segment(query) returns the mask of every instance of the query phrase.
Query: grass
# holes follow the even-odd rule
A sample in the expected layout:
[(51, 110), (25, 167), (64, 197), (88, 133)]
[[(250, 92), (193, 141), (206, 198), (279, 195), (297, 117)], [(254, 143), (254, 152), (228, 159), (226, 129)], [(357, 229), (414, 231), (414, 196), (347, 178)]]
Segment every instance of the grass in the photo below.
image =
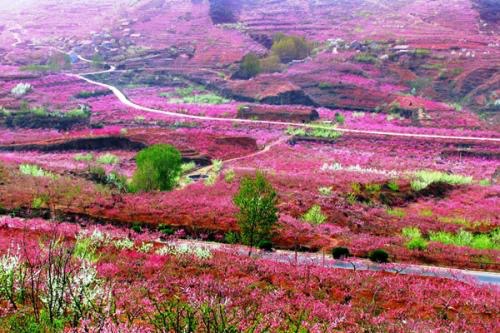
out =
[(312, 128), (308, 129), (300, 128), (289, 127), (286, 131), (287, 135), (295, 136), (299, 136), (312, 137), (321, 138), (336, 139), (342, 136), (342, 133), (334, 130), (334, 127), (329, 125), (323, 124), (319, 124), (317, 125), (311, 125)]
[(453, 233), (441, 231), (433, 232), (432, 230), (429, 234), (428, 239), (424, 238), (419, 229), (420, 228), (412, 227), (402, 229), (402, 235), (409, 240), (406, 243), (407, 248), (412, 250), (415, 249), (424, 250), (427, 246), (429, 241), (450, 245), (465, 247), (482, 250), (500, 250), (500, 228), (497, 228), (489, 233), (472, 233), (461, 229), (458, 233)]
[(56, 178), (55, 174), (52, 173), (48, 171), (44, 170), (40, 167), (36, 165), (28, 164), (21, 164), (19, 167), (20, 172), (25, 175), (28, 175), (34, 177), (45, 177)]
[(443, 217), (438, 217), (438, 221), (444, 223), (461, 225), (466, 227), (473, 228), (484, 226), (488, 226), (491, 224), (490, 221), (486, 220), (480, 221), (472, 221), (467, 219), (463, 217), (457, 216), (453, 217), (441, 216)]
[(437, 232), (431, 232), (429, 235), (429, 240), (445, 244), (466, 247), (477, 249), (486, 250), (500, 250), (500, 228), (498, 228), (493, 231), (489, 233), (482, 233), (474, 234), (468, 231), (462, 230), (455, 234), (441, 231)]
[(393, 209), (387, 209), (386, 212), (388, 215), (401, 218), (405, 217), (406, 214), (405, 211), (399, 208), (395, 208)]
[(406, 243), (406, 247), (411, 250), (424, 250), (428, 247), (428, 242), (424, 239), (419, 229), (415, 227), (407, 227), (409, 228), (404, 228), (402, 231), (403, 236), (409, 240)]
[(322, 213), (321, 207), (318, 205), (313, 205), (302, 217), (303, 220), (311, 224), (318, 225), (325, 223), (327, 219), (326, 215)]
[(105, 153), (107, 154), (102, 155), (97, 158), (97, 162), (101, 164), (111, 165), (114, 164), (118, 164), (120, 160), (119, 161), (119, 157), (115, 155), (110, 153)]
[(93, 160), (94, 158), (93, 154), (91, 153), (84, 154), (80, 153), (74, 156), (74, 160), (80, 162), (89, 162)]
[(432, 217), (434, 213), (433, 212), (431, 209), (422, 209), (420, 212), (420, 216), (425, 217)]
[[(160, 93), (160, 96), (168, 98), (170, 103), (185, 104), (208, 104), (213, 105), (226, 104), (230, 102), (230, 100), (216, 94), (207, 92), (203, 93), (206, 89), (202, 86), (190, 86), (183, 88), (178, 88), (175, 90), (175, 94), (169, 93)], [(172, 98), (173, 95), (179, 96), (176, 98)]]
[(446, 183), (452, 185), (461, 185), (470, 184), (473, 182), (473, 178), (469, 176), (465, 176), (456, 174), (449, 174), (437, 171), (429, 171), (424, 170), (414, 173), (414, 179), (411, 183), (412, 189), (416, 191), (420, 191), (426, 188), (433, 183), (441, 182)]
[(356, 55), (355, 54), (354, 60), (361, 63), (372, 64), (378, 63), (377, 62), (377, 58), (374, 56), (368, 53), (360, 53)]
[(190, 161), (192, 162), (182, 164), (181, 167), (181, 173), (184, 174), (196, 168), (196, 163), (194, 161)]

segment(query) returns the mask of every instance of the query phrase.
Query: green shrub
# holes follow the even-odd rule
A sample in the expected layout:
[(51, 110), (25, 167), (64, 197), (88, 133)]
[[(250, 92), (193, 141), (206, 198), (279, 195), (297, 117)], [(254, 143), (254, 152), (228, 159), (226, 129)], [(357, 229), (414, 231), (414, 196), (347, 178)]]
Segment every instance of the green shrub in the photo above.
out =
[(422, 48), (418, 48), (414, 51), (414, 55), (418, 57), (426, 57), (430, 55), (431, 55), (431, 51), (427, 49)]
[(113, 171), (108, 174), (107, 174), (105, 178), (106, 184), (110, 185), (116, 188), (121, 191), (126, 191), (128, 188), (128, 182), (127, 178), (123, 175), (119, 174), (117, 171)]
[(336, 247), (332, 249), (332, 255), (334, 259), (340, 259), (344, 258), (349, 257), (351, 256), (350, 251), (345, 247)]
[(131, 228), (134, 232), (139, 233), (143, 232), (142, 231), (142, 226), (138, 223), (134, 223), (136, 224), (133, 224)]
[(89, 162), (93, 160), (94, 158), (93, 154), (91, 153), (83, 154), (79, 153), (74, 156), (74, 160), (76, 161), (83, 162)]
[(36, 165), (28, 164), (21, 164), (19, 167), (20, 172), (23, 174), (28, 175), (34, 177), (43, 177), (56, 178), (56, 175), (50, 172), (44, 170), (40, 167)]
[(192, 161), (188, 163), (183, 163), (181, 166), (181, 173), (184, 174), (196, 168), (196, 163), (193, 161)]
[(406, 215), (405, 211), (399, 208), (394, 208), (396, 209), (388, 209), (386, 210), (387, 214), (393, 216), (397, 217), (402, 218)]
[(452, 185), (458, 185), (471, 184), (474, 178), (468, 176), (449, 174), (437, 171), (429, 171), (423, 170), (415, 173), (414, 175), (414, 179), (411, 183), (412, 189), (416, 191), (420, 191), (428, 187), (430, 184), (438, 182), (446, 183)]
[(89, 169), (89, 174), (92, 180), (99, 183), (105, 183), (106, 179), (106, 173), (105, 169), (99, 166), (91, 166)]
[(489, 233), (485, 234), (486, 233), (473, 234), (470, 232), (462, 230), (455, 234), (441, 231), (437, 232), (430, 232), (429, 236), (430, 240), (441, 243), (451, 245), (467, 247), (479, 249), (492, 249), (496, 250), (500, 249), (500, 228), (498, 228), (493, 231)]
[(343, 114), (337, 113), (335, 115), (335, 120), (338, 124), (343, 125), (345, 122), (345, 116), (341, 115)]
[(368, 256), (371, 261), (379, 263), (387, 263), (389, 260), (389, 256), (387, 252), (381, 249), (378, 249), (371, 251)]
[(479, 185), (484, 186), (491, 186), (491, 180), (487, 179), (483, 179), (479, 181)]
[(131, 187), (132, 191), (151, 191), (155, 190), (166, 191), (173, 189), (181, 173), (182, 157), (179, 151), (170, 145), (158, 144), (146, 148), (139, 152), (136, 158), (137, 165), (137, 169), (133, 177)]
[(328, 82), (321, 82), (318, 84), (318, 88), (322, 90), (327, 90), (332, 88), (333, 86), (334, 85)]
[(259, 249), (267, 251), (272, 251), (273, 247), (273, 245), (271, 241), (266, 239), (265, 240), (261, 240), (258, 245)]
[(425, 239), (421, 238), (413, 238), (406, 243), (407, 248), (410, 250), (419, 250), (421, 251), (426, 249), (428, 244), (428, 243)]
[(278, 56), (282, 63), (288, 63), (294, 60), (299, 60), (303, 59), (307, 57), (311, 54), (312, 48), (312, 44), (306, 41), (304, 37), (292, 36), (288, 36), (281, 34), (275, 36), (271, 50), (274, 55)]
[(86, 106), (82, 105), (77, 108), (72, 109), (66, 112), (65, 115), (66, 117), (73, 118), (79, 118), (84, 119), (89, 118), (91, 114), (90, 109)]
[(382, 187), (380, 184), (366, 184), (365, 187), (366, 191), (367, 191), (371, 193), (377, 193), (381, 191)]
[(115, 155), (110, 153), (105, 153), (107, 154), (102, 155), (97, 158), (97, 162), (101, 164), (111, 165), (114, 164), (118, 164), (120, 161), (119, 157)]
[(32, 202), (32, 208), (35, 209), (39, 209), (43, 207), (44, 206), (46, 206), (48, 201), (48, 197), (44, 196), (37, 196), (39, 197), (35, 197)]
[(258, 75), (261, 71), (261, 68), (260, 61), (257, 55), (253, 53), (248, 53), (243, 59), (238, 73), (239, 75), (238, 76), (245, 79), (248, 79)]
[(232, 169), (228, 170), (224, 173), (224, 180), (228, 183), (232, 183), (234, 180), (236, 176), (236, 174), (234, 170)]
[(425, 217), (432, 217), (434, 213), (431, 209), (422, 209), (420, 212), (420, 216)]
[(424, 250), (427, 248), (428, 242), (423, 238), (421, 233), (419, 229), (417, 228), (411, 227), (407, 227), (409, 228), (404, 228), (402, 231), (403, 236), (409, 239), (406, 244), (407, 248), (411, 250)]
[(272, 73), (279, 72), (282, 70), (283, 66), (280, 61), (280, 58), (276, 55), (270, 55), (260, 60), (260, 68), (261, 72), (268, 73)]
[(82, 91), (74, 95), (75, 98), (81, 99), (85, 99), (95, 97), (103, 96), (107, 95), (112, 94), (112, 91), (110, 90), (95, 90), (91, 91)]
[(158, 227), (158, 231), (166, 235), (173, 235), (175, 233), (174, 229), (167, 225), (161, 224)]
[(313, 205), (302, 217), (303, 220), (309, 223), (317, 225), (322, 224), (327, 221), (327, 216), (323, 214), (320, 206), (318, 205)]
[(377, 62), (377, 58), (374, 56), (368, 53), (359, 53), (354, 56), (354, 60), (361, 63), (372, 64), (378, 63)]
[(399, 186), (396, 182), (392, 181), (387, 183), (387, 187), (392, 191), (394, 192), (398, 192), (399, 190)]

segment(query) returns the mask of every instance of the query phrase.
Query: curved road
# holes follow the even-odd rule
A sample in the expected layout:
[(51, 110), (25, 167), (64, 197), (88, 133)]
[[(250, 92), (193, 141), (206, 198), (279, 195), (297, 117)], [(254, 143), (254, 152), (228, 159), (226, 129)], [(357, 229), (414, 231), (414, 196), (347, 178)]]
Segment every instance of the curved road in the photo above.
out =
[[(298, 123), (259, 120), (232, 118), (222, 118), (206, 116), (200, 116), (184, 114), (156, 109), (140, 105), (133, 102), (126, 97), (124, 93), (114, 86), (93, 80), (83, 76), (88, 75), (104, 73), (109, 73), (115, 71), (115, 67), (112, 66), (109, 70), (99, 72), (80, 74), (65, 74), (69, 76), (78, 78), (92, 84), (111, 90), (121, 103), (131, 108), (150, 113), (162, 114), (173, 117), (198, 120), (221, 122), (242, 123), (286, 126), (306, 128), (318, 128), (331, 130), (331, 127)], [(334, 130), (339, 132), (389, 136), (418, 138), (439, 139), (461, 140), (470, 141), (496, 142), (500, 143), (500, 138), (477, 137), (463, 136), (453, 136), (426, 134), (419, 134), (377, 131), (336, 128)]]
[[(352, 261), (342, 260), (334, 260), (328, 254), (296, 252), (283, 250), (278, 250), (270, 252), (254, 249), (253, 254), (254, 257), (287, 264), (306, 266), (310, 266), (332, 268), (365, 271), (378, 271), (399, 274), (445, 278), (468, 282), (472, 281), (495, 286), (500, 286), (500, 273), (483, 271), (467, 270), (443, 267), (409, 264), (394, 263), (388, 264), (378, 264), (365, 260), (357, 259)], [(194, 240), (178, 240), (174, 243), (192, 245), (214, 250), (218, 250), (227, 251), (244, 255), (248, 254), (248, 247), (237, 245), (232, 245), (210, 242)]]

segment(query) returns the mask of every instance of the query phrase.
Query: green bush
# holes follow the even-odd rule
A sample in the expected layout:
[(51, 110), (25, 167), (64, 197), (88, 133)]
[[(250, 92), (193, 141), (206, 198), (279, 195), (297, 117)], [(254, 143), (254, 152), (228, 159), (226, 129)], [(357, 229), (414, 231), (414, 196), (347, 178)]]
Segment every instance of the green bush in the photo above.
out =
[(368, 53), (359, 53), (354, 56), (354, 60), (361, 63), (372, 64), (378, 63), (377, 62), (377, 58), (374, 56)]
[(142, 226), (138, 223), (134, 223), (136, 224), (133, 224), (131, 228), (134, 232), (139, 233), (143, 232), (142, 231)]
[(105, 153), (107, 154), (102, 155), (97, 158), (97, 162), (101, 164), (111, 165), (114, 164), (118, 164), (120, 161), (119, 157), (115, 155), (110, 153)]
[(79, 118), (84, 119), (89, 118), (91, 114), (90, 109), (86, 106), (82, 105), (77, 108), (72, 109), (66, 112), (65, 115), (66, 117), (73, 118)]
[(46, 171), (40, 167), (36, 165), (28, 164), (21, 164), (19, 167), (20, 172), (23, 174), (28, 175), (34, 177), (43, 177), (56, 178), (56, 175), (48, 171)]
[(234, 170), (232, 169), (228, 169), (224, 174), (224, 180), (228, 183), (232, 183), (234, 180), (236, 176), (236, 174)]
[(409, 239), (409, 240), (406, 244), (407, 248), (411, 250), (424, 250), (427, 248), (428, 242), (423, 238), (421, 233), (419, 229), (418, 228), (408, 227), (409, 228), (404, 228), (402, 231), (403, 236)]
[(172, 190), (176, 185), (178, 179), (181, 173), (182, 157), (179, 151), (172, 146), (163, 144), (158, 144), (146, 148), (139, 152), (136, 158), (137, 165), (137, 169), (133, 177), (131, 187), (131, 191), (152, 191), (156, 190), (165, 191)]
[(344, 258), (349, 257), (351, 256), (350, 251), (345, 247), (336, 247), (332, 249), (332, 255), (334, 259), (340, 259)]
[(83, 162), (89, 162), (93, 160), (94, 158), (93, 154), (91, 153), (83, 154), (79, 153), (74, 156), (74, 160), (76, 161)]
[(92, 91), (82, 91), (74, 95), (75, 98), (81, 99), (85, 99), (95, 97), (103, 96), (107, 95), (112, 94), (112, 91), (110, 90), (96, 90)]
[(381, 249), (377, 249), (370, 252), (368, 257), (371, 261), (379, 263), (387, 263), (389, 260), (389, 256), (387, 252)]
[(473, 178), (469, 176), (457, 175), (453, 174), (449, 174), (437, 171), (429, 171), (423, 170), (415, 173), (414, 175), (414, 179), (411, 183), (412, 189), (416, 191), (420, 191), (428, 187), (430, 184), (439, 182), (446, 183), (452, 185), (457, 185), (472, 184)]
[(272, 73), (279, 72), (281, 71), (283, 66), (281, 63), (279, 56), (272, 54), (260, 60), (260, 68), (261, 72), (268, 73)]
[(500, 249), (500, 228), (498, 228), (493, 231), (489, 233), (485, 233), (473, 234), (470, 232), (462, 230), (455, 234), (446, 232), (430, 232), (429, 237), (431, 241), (439, 242), (445, 244), (451, 245), (468, 247), (478, 249), (492, 249), (496, 250)]
[(99, 183), (105, 183), (106, 177), (106, 172), (103, 167), (97, 166), (93, 166), (89, 168), (89, 174), (92, 180)]
[(332, 88), (334, 86), (331, 83), (327, 82), (321, 82), (318, 84), (318, 88), (322, 90), (327, 90)]
[(394, 192), (398, 192), (399, 190), (399, 186), (396, 182), (392, 181), (391, 181), (387, 183), (387, 187), (390, 188), (388, 189)]
[(240, 78), (248, 79), (258, 75), (261, 72), (260, 61), (257, 55), (253, 53), (249, 53), (243, 58), (238, 74)]
[(392, 209), (387, 209), (386, 211), (388, 215), (397, 217), (401, 218), (405, 216), (406, 215), (405, 211), (399, 208), (396, 208)]
[(327, 219), (327, 216), (323, 214), (320, 206), (318, 205), (313, 205), (302, 217), (303, 220), (309, 223), (317, 225), (325, 223)]
[(271, 241), (269, 240), (261, 240), (258, 245), (259, 249), (266, 251), (272, 251), (273, 247), (273, 245)]
[(343, 114), (337, 113), (335, 115), (335, 120), (338, 124), (343, 125), (345, 122), (345, 116), (341, 115)]
[(167, 225), (161, 224), (158, 227), (158, 231), (166, 235), (173, 235), (175, 233), (174, 229)]
[(307, 57), (311, 54), (312, 48), (312, 44), (306, 41), (304, 37), (294, 36), (288, 36), (281, 34), (275, 36), (273, 44), (271, 50), (274, 55), (278, 56), (282, 63), (288, 63), (294, 60), (299, 60), (303, 59)]
[(126, 191), (128, 187), (128, 185), (127, 178), (123, 175), (119, 174), (117, 171), (113, 171), (108, 174), (107, 174), (105, 178), (106, 184), (110, 185), (116, 188), (121, 191)]

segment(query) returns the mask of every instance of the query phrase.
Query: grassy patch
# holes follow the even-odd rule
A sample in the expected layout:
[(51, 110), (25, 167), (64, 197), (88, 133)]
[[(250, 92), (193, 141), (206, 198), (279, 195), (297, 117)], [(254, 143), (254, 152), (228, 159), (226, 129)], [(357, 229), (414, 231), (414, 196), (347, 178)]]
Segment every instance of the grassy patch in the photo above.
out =
[(318, 225), (325, 223), (327, 219), (326, 215), (322, 213), (322, 208), (318, 205), (313, 205), (302, 217), (303, 220), (311, 224)]
[(110, 153), (105, 153), (107, 154), (102, 155), (97, 158), (97, 162), (101, 164), (111, 165), (114, 164), (118, 164), (120, 160), (118, 156), (115, 155)]
[(399, 208), (394, 208), (396, 209), (387, 209), (386, 211), (388, 215), (401, 218), (405, 217), (406, 214), (405, 211)]
[(473, 177), (454, 174), (449, 174), (437, 171), (429, 171), (424, 170), (414, 173), (414, 179), (411, 183), (412, 189), (416, 191), (420, 191), (426, 188), (433, 183), (441, 182), (446, 183), (452, 185), (460, 185), (471, 184), (473, 180)]
[(414, 227), (410, 227), (408, 228), (404, 228), (402, 231), (403, 236), (409, 240), (406, 243), (406, 247), (411, 250), (424, 250), (428, 247), (428, 242), (424, 239), (419, 229)]
[(342, 133), (335, 130), (334, 126), (326, 124), (320, 124), (316, 125), (311, 125), (311, 128), (306, 129), (302, 128), (298, 128), (290, 127), (285, 131), (287, 135), (297, 136), (312, 137), (321, 138), (336, 139), (341, 137)]
[(357, 62), (368, 64), (373, 64), (377, 63), (377, 58), (374, 56), (368, 53), (359, 53), (354, 56), (354, 60)]
[(489, 233), (484, 233), (474, 234), (468, 231), (462, 230), (455, 234), (441, 231), (437, 232), (431, 232), (429, 235), (429, 240), (445, 244), (459, 246), (468, 247), (476, 249), (489, 249), (500, 250), (500, 228), (498, 228), (493, 231)]
[(47, 177), (54, 178), (57, 176), (56, 175), (48, 171), (47, 171), (36, 165), (28, 164), (22, 164), (19, 166), (19, 170), (22, 174), (27, 175), (34, 177)]

